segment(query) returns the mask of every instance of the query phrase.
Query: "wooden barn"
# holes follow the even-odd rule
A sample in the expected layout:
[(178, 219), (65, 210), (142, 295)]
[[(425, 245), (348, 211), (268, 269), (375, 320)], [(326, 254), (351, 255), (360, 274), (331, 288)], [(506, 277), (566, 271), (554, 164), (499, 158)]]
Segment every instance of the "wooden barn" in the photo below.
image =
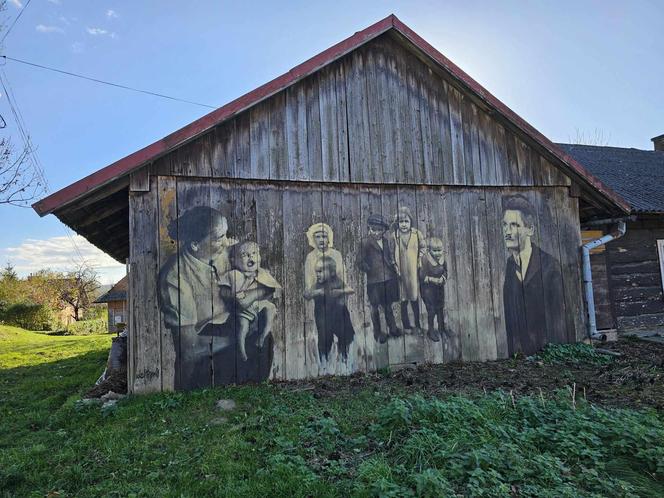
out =
[[(591, 255), (595, 293), (597, 323), (599, 329), (627, 332), (639, 329), (655, 329), (664, 327), (664, 134), (652, 139), (654, 146), (653, 150), (644, 150), (604, 146), (561, 144), (559, 146), (620, 195), (630, 204), (632, 214), (624, 236)], [(604, 234), (601, 230), (591, 232), (589, 238)]]
[(95, 300), (95, 303), (103, 303), (107, 304), (107, 326), (109, 332), (115, 332), (128, 322), (128, 305), (127, 301), (128, 277), (125, 276), (115, 284), (105, 293)]
[(548, 342), (575, 342), (586, 334), (580, 270), (580, 220), (625, 216), (628, 204), (395, 17), (391, 15), (258, 88), (155, 143), (47, 197), (34, 206), (40, 215), (51, 213), (120, 262), (129, 261), (129, 387), (134, 392), (182, 389), (269, 379), (294, 379), (365, 372), (407, 363), (491, 360), (519, 352), (532, 353)]

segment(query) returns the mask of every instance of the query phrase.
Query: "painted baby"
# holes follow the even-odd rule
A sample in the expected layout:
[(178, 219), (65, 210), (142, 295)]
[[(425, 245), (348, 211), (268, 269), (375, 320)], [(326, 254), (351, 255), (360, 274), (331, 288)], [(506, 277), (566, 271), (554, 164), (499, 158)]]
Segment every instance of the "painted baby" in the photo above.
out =
[(242, 242), (232, 247), (231, 262), (234, 268), (227, 272), (221, 277), (220, 282), (222, 296), (228, 299), (234, 300), (238, 330), (238, 350), (242, 360), (247, 361), (246, 342), (251, 325), (261, 312), (264, 318), (257, 342), (257, 347), (262, 347), (267, 337), (271, 332), (277, 309), (274, 303), (269, 300), (281, 291), (281, 286), (268, 271), (261, 267), (260, 249), (255, 242)]

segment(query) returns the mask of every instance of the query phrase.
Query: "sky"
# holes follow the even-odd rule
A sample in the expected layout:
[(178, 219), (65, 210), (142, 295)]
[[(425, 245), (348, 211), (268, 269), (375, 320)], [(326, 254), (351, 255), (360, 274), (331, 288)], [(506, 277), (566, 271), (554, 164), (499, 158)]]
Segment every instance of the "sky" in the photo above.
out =
[[(556, 142), (593, 141), (606, 145), (652, 149), (650, 138), (664, 133), (664, 28), (664, 2), (658, 1), (476, 1), (472, 0), (376, 2), (337, 0), (333, 2), (292, 1), (280, 2), (172, 1), (36, 0), (9, 0), (3, 13), (4, 29), (25, 9), (0, 48), (0, 54), (116, 83), (219, 107), (270, 80), (348, 36), (393, 13), (548, 138)], [(211, 109), (118, 89), (8, 61), (0, 70), (10, 87), (49, 184), (51, 193), (157, 140), (204, 115)], [(124, 267), (77, 236), (51, 215), (41, 218), (31, 209), (0, 205), (0, 266), (11, 262), (22, 275), (44, 268), (65, 270), (82, 257), (96, 268), (104, 284), (111, 283), (124, 275)], [(6, 95), (0, 91), (0, 114), (7, 123), (0, 136), (22, 144)]]

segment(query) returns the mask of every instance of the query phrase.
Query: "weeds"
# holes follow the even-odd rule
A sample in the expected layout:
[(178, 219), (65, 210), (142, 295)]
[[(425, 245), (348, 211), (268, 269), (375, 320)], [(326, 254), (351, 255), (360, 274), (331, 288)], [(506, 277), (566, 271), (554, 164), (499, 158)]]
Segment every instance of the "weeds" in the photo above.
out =
[(583, 363), (587, 363), (595, 365), (604, 365), (610, 363), (614, 358), (597, 352), (593, 346), (582, 343), (575, 344), (548, 344), (538, 356), (534, 357), (548, 364)]
[[(311, 496), (400, 497), (476, 496), (589, 497), (664, 496), (664, 418), (660, 412), (602, 408), (588, 403), (575, 389), (524, 396), (501, 392), (442, 398), (379, 393), (369, 388), (317, 399), (310, 391), (294, 392), (267, 384), (123, 398), (106, 417), (98, 405), (75, 403), (103, 367), (108, 338), (101, 342), (93, 337), (74, 338), (66, 347), (80, 355), (52, 352), (45, 342), (0, 343), (0, 357), (6, 361), (0, 372), (0, 432), (0, 496), (111, 496), (284, 496), (291, 498)], [(236, 400), (238, 409), (225, 413), (221, 423), (214, 402), (222, 397)], [(553, 356), (566, 363), (586, 353), (560, 353), (560, 347)], [(51, 341), (51, 348), (65, 347), (60, 338), (37, 337), (34, 341)], [(35, 348), (46, 355), (34, 355)]]

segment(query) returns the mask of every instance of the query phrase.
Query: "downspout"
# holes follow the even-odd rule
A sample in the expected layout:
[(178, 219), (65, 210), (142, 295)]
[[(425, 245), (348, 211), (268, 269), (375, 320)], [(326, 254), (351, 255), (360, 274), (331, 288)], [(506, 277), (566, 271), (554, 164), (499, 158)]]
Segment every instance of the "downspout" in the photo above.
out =
[(608, 234), (598, 239), (588, 242), (582, 246), (583, 270), (584, 291), (588, 308), (588, 330), (590, 339), (597, 339), (603, 336), (597, 332), (592, 276), (590, 258), (590, 251), (595, 248), (603, 245), (624, 235), (626, 231), (626, 221), (620, 220), (617, 225), (617, 230), (613, 233)]

